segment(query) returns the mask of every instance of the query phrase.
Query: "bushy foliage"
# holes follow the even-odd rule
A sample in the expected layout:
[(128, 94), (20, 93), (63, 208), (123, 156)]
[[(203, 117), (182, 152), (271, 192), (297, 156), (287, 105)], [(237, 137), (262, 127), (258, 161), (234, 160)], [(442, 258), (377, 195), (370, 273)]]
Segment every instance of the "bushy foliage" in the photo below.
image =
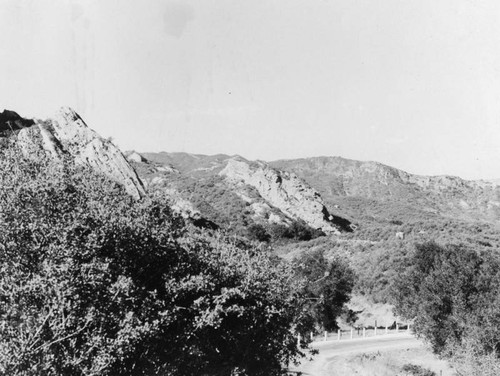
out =
[(263, 225), (256, 223), (252, 224), (247, 227), (247, 237), (251, 240), (253, 240), (261, 242), (269, 242), (271, 239), (271, 234), (270, 236)]
[(496, 376), (500, 375), (500, 361), (498, 357), (494, 352), (486, 353), (482, 351), (475, 345), (466, 340), (459, 346), (454, 347), (451, 352), (450, 360), (453, 365), (453, 367), (456, 371), (457, 375), (472, 376)]
[(500, 264), (498, 256), (494, 253), (480, 253), (462, 246), (456, 245), (441, 246), (435, 243), (418, 244), (410, 259), (409, 267), (396, 282), (395, 301), (397, 313), (406, 318), (415, 320), (414, 328), (417, 333), (427, 339), (437, 353), (451, 355), (466, 344), (478, 355), (500, 357)]
[(304, 253), (300, 258), (296, 260), (298, 270), (300, 275), (306, 278), (308, 282), (305, 288), (306, 294), (308, 300), (310, 320), (316, 325), (325, 330), (329, 331), (338, 329), (337, 319), (343, 312), (344, 304), (348, 302), (354, 285), (354, 275), (351, 269), (344, 263), (339, 260), (327, 260), (324, 255), (324, 251), (312, 251), (314, 252)]
[[(435, 217), (425, 221), (417, 217), (411, 221), (405, 222), (401, 225), (392, 223), (392, 219), (367, 220), (360, 223), (358, 229), (352, 233), (344, 234), (340, 237), (321, 237), (310, 241), (288, 244), (279, 247), (279, 252), (295, 254), (315, 250), (323, 250), (330, 256), (340, 257), (347, 260), (357, 277), (354, 292), (368, 297), (376, 303), (390, 303), (394, 284), (399, 274), (403, 272), (411, 263), (411, 256), (415, 243), (423, 243), (432, 240), (442, 244), (451, 243), (463, 244), (466, 248), (472, 248), (483, 254), (493, 252), (500, 247), (500, 235), (492, 224), (477, 222), (473, 223)], [(404, 239), (399, 239), (395, 236), (397, 232), (404, 232)]]
[[(248, 235), (247, 231), (247, 227), (255, 222), (252, 219), (253, 212), (250, 207), (250, 204), (244, 200), (234, 192), (226, 187), (223, 177), (216, 175), (209, 176), (202, 175), (200, 176), (181, 175), (170, 177), (166, 184), (175, 188), (184, 199), (189, 200), (202, 215), (205, 218), (215, 223), (222, 228), (227, 229), (229, 233), (243, 236)], [(256, 192), (246, 192), (251, 198)]]
[(281, 373), (282, 367), (301, 353), (292, 334), (294, 329), (303, 327), (304, 301), (301, 295), (302, 281), (296, 278), (291, 266), (257, 249), (242, 251), (225, 239), (191, 234), (180, 219), (171, 212), (165, 198), (160, 195), (135, 202), (117, 185), (85, 168), (48, 159), (42, 155), (25, 158), (17, 148), (3, 146), (0, 150), (0, 334), (0, 375), (229, 375), (232, 371), (242, 375), (276, 375)]
[(315, 229), (308, 225), (305, 221), (301, 220), (294, 220), (290, 225), (278, 224), (271, 224), (267, 226), (269, 230), (268, 231), (274, 239), (291, 239), (301, 241), (308, 241), (320, 237), (325, 236), (325, 233), (319, 229)]
[[(231, 189), (228, 189), (227, 183), (223, 177), (218, 175), (209, 175), (200, 173), (199, 175), (173, 176), (166, 184), (175, 188), (184, 199), (189, 200), (204, 217), (216, 224), (228, 234), (246, 237), (259, 242), (274, 243), (284, 240), (292, 240), (305, 241), (326, 235), (320, 230), (314, 229), (301, 219), (289, 219), (290, 224), (267, 223), (267, 214), (259, 218), (252, 207), (250, 202), (246, 201)], [(240, 187), (246, 197), (256, 203), (265, 203), (256, 189), (250, 186)], [(269, 207), (270, 212), (283, 215), (279, 209)]]

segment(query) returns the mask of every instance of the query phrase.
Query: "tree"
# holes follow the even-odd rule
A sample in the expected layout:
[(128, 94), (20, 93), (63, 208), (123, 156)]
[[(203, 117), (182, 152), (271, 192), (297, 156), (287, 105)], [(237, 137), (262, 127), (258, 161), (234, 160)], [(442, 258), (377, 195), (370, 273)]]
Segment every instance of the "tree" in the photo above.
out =
[(257, 249), (241, 250), (223, 237), (213, 238), (204, 233), (196, 235), (169, 209), (168, 198), (158, 195), (137, 201), (126, 195), (121, 187), (86, 168), (68, 162), (54, 161), (41, 154), (23, 158), (21, 150), (6, 143), (0, 149), (0, 272), (0, 375), (212, 375), (238, 372), (243, 375), (278, 375), (287, 363), (301, 354), (293, 335), (293, 329), (299, 327), (303, 320), (302, 281), (295, 278), (291, 266)]
[(344, 305), (349, 301), (351, 292), (354, 285), (354, 274), (350, 268), (344, 263), (339, 260), (332, 260), (330, 261), (325, 258), (323, 249), (306, 253), (296, 260), (298, 274), (302, 277), (306, 278), (308, 282), (304, 292), (307, 297), (309, 303), (310, 319), (316, 324), (327, 330), (334, 330), (338, 329), (337, 318), (342, 314)]
[(396, 282), (395, 297), (396, 313), (406, 318), (415, 320), (414, 330), (430, 342), (435, 352), (449, 355), (465, 345), (472, 346), (478, 354), (488, 355), (493, 353), (500, 356), (500, 311), (498, 307), (500, 288), (500, 277), (498, 257), (493, 254), (480, 253), (459, 245), (450, 245), (442, 246), (432, 242), (417, 245), (409, 261), (409, 267)]

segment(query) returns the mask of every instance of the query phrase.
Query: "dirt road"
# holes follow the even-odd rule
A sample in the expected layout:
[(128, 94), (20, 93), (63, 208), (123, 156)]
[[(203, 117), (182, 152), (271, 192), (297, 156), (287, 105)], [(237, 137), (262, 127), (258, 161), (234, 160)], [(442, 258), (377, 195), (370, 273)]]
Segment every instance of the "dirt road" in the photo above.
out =
[[(364, 356), (371, 353), (382, 354), (395, 354), (399, 351), (408, 354), (411, 349), (421, 349), (420, 351), (426, 351), (422, 342), (409, 334), (403, 333), (399, 333), (359, 339), (313, 343), (312, 347), (319, 350), (319, 354), (314, 357), (311, 361), (304, 361), (300, 366), (289, 369), (294, 372), (300, 372), (305, 376), (319, 376), (350, 375), (353, 367), (359, 367), (359, 364), (353, 363), (363, 363), (364, 359), (359, 355)], [(365, 366), (369, 368), (369, 362), (365, 362)], [(391, 374), (385, 371), (381, 374)], [(375, 374), (372, 369), (372, 373), (365, 374)], [(432, 353), (428, 355), (432, 358)], [(441, 373), (445, 375), (449, 373)]]

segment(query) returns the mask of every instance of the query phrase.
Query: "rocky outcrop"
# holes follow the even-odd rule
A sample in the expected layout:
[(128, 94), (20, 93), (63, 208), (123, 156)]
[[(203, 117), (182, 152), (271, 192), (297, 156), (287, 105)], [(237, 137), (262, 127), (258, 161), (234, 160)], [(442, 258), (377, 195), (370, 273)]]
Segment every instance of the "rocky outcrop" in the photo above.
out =
[(255, 188), (264, 199), (290, 217), (303, 220), (310, 226), (316, 229), (320, 229), (326, 233), (340, 233), (340, 227), (334, 223), (334, 217), (330, 215), (321, 198), (319, 193), (309, 186), (294, 174), (270, 168), (266, 163), (260, 162), (251, 163), (241, 158), (236, 157), (228, 160), (226, 166), (220, 173), (224, 177), (235, 185), (242, 184), (246, 184)]
[(147, 161), (147, 159), (145, 158), (140, 154), (134, 151), (129, 151), (131, 152), (125, 152), (125, 156), (126, 158), (129, 162), (142, 163), (146, 163)]
[[(61, 158), (66, 155), (74, 159), (76, 163), (90, 166), (98, 172), (123, 185), (127, 192), (138, 199), (144, 194), (144, 186), (133, 169), (117, 147), (111, 142), (100, 137), (96, 132), (89, 128), (76, 112), (69, 108), (61, 108), (59, 112), (52, 118), (44, 120), (32, 119), (23, 119), (15, 113), (4, 111), (0, 116), (0, 129), (12, 130), (10, 134), (17, 134), (17, 140), (21, 148), (28, 154), (35, 149), (44, 150), (55, 158)], [(16, 128), (11, 127), (14, 123)]]
[(16, 131), (30, 126), (34, 124), (34, 121), (30, 119), (25, 119), (13, 111), (5, 110), (0, 113), (0, 136), (6, 136), (11, 133)]

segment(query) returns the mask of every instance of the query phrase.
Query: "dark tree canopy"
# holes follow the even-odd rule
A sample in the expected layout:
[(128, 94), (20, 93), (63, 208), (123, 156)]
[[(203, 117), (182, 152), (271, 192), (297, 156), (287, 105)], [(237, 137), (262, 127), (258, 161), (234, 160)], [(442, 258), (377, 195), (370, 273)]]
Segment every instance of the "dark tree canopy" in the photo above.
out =
[(310, 319), (318, 326), (329, 331), (338, 329), (337, 319), (343, 311), (344, 304), (348, 302), (354, 285), (354, 275), (351, 269), (344, 263), (339, 260), (329, 260), (325, 258), (324, 251), (314, 251), (303, 254), (296, 262), (297, 268), (300, 275), (308, 281), (304, 291), (308, 301)]

